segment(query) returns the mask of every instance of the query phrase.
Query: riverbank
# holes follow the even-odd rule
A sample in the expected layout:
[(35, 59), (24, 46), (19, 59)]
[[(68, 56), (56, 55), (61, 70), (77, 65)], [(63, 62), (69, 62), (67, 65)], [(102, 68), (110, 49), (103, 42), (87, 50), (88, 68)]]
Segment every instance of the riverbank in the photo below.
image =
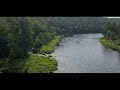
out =
[(57, 70), (57, 61), (53, 58), (52, 57), (40, 56), (33, 54), (35, 55), (31, 55), (29, 59), (25, 64), (24, 71), (28, 73), (51, 73), (56, 70)]
[(54, 38), (56, 39), (54, 39), (49, 43), (41, 48), (40, 50), (40, 54), (50, 54), (55, 51), (54, 50), (54, 49), (56, 45), (57, 45), (61, 38), (61, 36), (59, 35)]
[(116, 51), (120, 52), (120, 42), (118, 40), (112, 41), (114, 40), (107, 40), (103, 37), (102, 36), (99, 40), (101, 44), (102, 43), (105, 47), (110, 48)]
[(25, 59), (8, 60), (7, 59), (5, 60), (0, 60), (0, 72), (3, 73), (53, 73), (53, 71), (57, 70), (57, 66), (58, 64), (56, 59), (55, 61), (54, 55), (53, 57), (52, 52), (54, 52), (54, 49), (56, 45), (57, 45), (61, 38), (61, 36), (56, 36), (55, 39), (53, 39), (50, 43), (45, 46), (43, 46), (41, 50), (41, 54), (33, 54), (31, 53), (29, 58)]

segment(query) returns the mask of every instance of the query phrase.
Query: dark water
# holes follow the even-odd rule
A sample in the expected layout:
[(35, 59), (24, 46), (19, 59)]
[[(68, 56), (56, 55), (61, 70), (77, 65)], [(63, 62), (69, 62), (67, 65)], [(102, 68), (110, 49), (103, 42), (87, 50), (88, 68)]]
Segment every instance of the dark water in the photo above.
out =
[(119, 73), (120, 71), (120, 54), (117, 52), (110, 49), (106, 48), (100, 43), (99, 44), (98, 38), (99, 38), (103, 35), (99, 34), (84, 34), (80, 35), (76, 35), (72, 37), (68, 37), (63, 39), (60, 43), (60, 46), (56, 48), (55, 52), (52, 54), (55, 55), (58, 62), (58, 70), (54, 72), (56, 73)]

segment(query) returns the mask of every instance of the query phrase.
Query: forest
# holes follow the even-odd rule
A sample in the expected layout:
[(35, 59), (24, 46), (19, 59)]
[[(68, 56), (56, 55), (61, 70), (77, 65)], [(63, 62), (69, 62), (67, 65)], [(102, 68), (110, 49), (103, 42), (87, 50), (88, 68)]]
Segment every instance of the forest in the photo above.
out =
[(102, 38), (101, 41), (105, 41), (106, 40), (111, 41), (115, 41), (119, 46), (120, 42), (120, 20), (114, 19), (107, 20), (107, 18), (101, 17), (0, 17), (0, 72), (4, 72), (6, 73), (10, 72), (21, 73), (40, 73), (52, 72), (57, 69), (57, 62), (54, 58), (50, 56), (46, 56), (46, 54), (50, 54), (54, 51), (54, 47), (58, 44), (60, 39), (65, 36), (73, 35), (77, 34), (94, 33), (102, 33), (103, 34), (105, 39)]

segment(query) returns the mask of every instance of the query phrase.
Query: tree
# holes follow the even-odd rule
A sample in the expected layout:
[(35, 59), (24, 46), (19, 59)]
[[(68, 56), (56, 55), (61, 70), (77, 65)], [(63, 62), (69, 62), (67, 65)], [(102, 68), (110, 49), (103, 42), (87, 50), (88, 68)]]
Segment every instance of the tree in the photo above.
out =
[(4, 58), (8, 57), (10, 50), (8, 47), (8, 43), (7, 40), (8, 42), (7, 36), (9, 33), (10, 27), (5, 18), (1, 17), (0, 18), (0, 58)]
[(28, 54), (32, 47), (32, 42), (31, 29), (31, 25), (29, 21), (29, 18), (22, 17), (21, 19), (20, 17), (20, 24), (19, 22), (20, 27), (19, 25), (20, 32), (19, 45), (19, 47), (23, 49), (24, 57), (28, 57)]
[(43, 44), (42, 43), (39, 38), (38, 36), (35, 40), (32, 51), (34, 53), (38, 53)]

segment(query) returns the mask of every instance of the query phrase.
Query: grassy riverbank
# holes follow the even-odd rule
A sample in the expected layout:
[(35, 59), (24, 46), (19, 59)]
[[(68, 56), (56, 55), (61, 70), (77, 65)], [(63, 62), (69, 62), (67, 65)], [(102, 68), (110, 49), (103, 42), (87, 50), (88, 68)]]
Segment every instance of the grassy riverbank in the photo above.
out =
[(116, 51), (120, 52), (120, 41), (116, 40), (115, 41), (111, 40), (108, 40), (103, 37), (102, 36), (99, 40), (101, 44), (102, 43), (105, 47), (110, 48)]
[(57, 62), (54, 58), (50, 57), (41, 56), (35, 55), (31, 55), (29, 59), (26, 63), (24, 69), (27, 73), (51, 73), (56, 70), (57, 70)]
[(58, 43), (61, 37), (62, 36), (56, 36), (55, 39), (54, 38), (51, 42), (44, 46), (40, 49), (40, 53), (45, 54), (49, 54), (55, 51), (54, 50), (55, 47)]

